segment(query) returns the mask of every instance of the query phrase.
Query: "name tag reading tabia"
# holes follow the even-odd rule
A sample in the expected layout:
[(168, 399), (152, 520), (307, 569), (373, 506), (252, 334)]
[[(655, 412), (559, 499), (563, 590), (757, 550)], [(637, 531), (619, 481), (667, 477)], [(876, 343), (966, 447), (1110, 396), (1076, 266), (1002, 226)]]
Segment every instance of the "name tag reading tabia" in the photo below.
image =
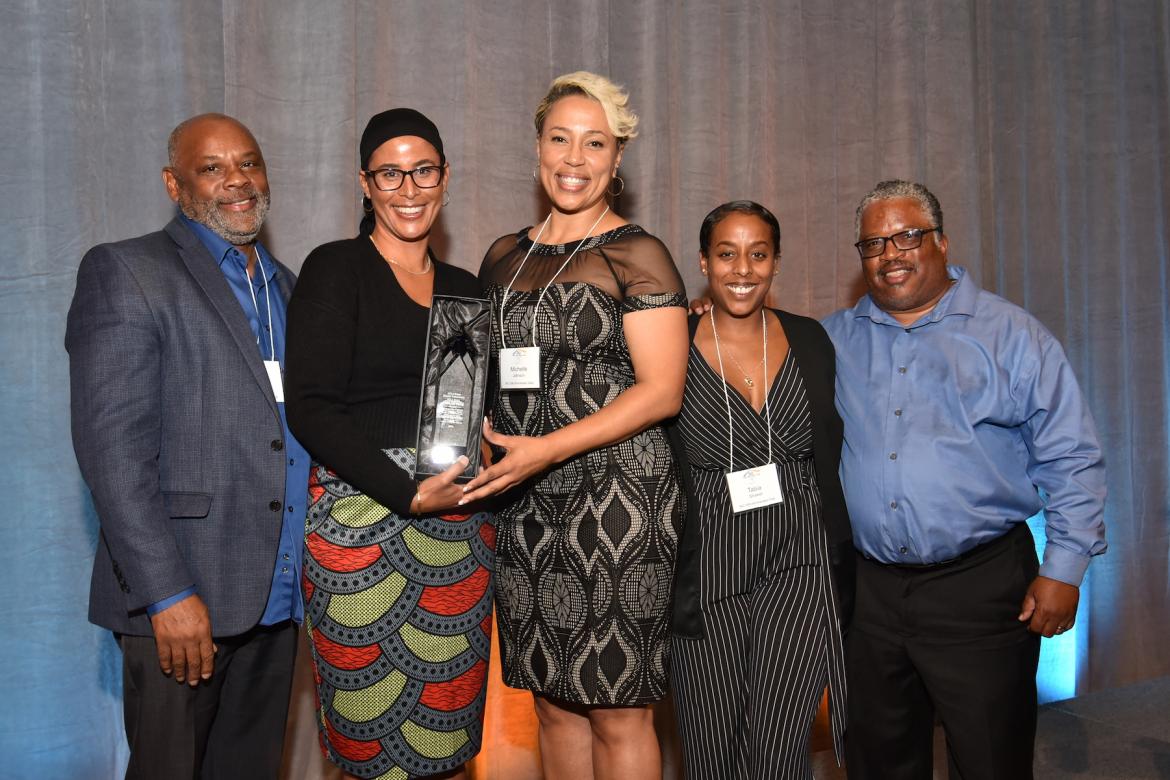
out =
[(783, 502), (783, 498), (776, 464), (770, 463), (762, 466), (731, 472), (726, 475), (733, 512), (739, 513)]
[(504, 390), (540, 390), (540, 347), (514, 347), (499, 350), (499, 366), (500, 388)]

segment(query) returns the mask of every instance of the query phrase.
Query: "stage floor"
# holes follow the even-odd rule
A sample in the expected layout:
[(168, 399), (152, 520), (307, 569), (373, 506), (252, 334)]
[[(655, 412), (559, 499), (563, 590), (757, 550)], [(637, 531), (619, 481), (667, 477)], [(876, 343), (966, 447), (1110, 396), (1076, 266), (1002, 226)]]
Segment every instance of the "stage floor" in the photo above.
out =
[[(1078, 778), (1140, 780), (1162, 778), (1170, 780), (1170, 676), (1138, 684), (1043, 705), (1039, 713), (1035, 769), (1037, 780), (1060, 780)], [(469, 766), (470, 780), (541, 780), (531, 693), (505, 687), (500, 680), (498, 647), (493, 647), (482, 751)], [(308, 648), (302, 643), (286, 741), (282, 780), (340, 780), (341, 773), (322, 759), (317, 743), (313, 712), (312, 676)], [(681, 761), (670, 700), (656, 707), (656, 726), (663, 746), (663, 780), (682, 778)], [(845, 780), (846, 772), (835, 765), (823, 704), (811, 737), (815, 780)], [(947, 778), (945, 745), (941, 730), (935, 730), (935, 778)]]
[[(1035, 777), (1039, 780), (1063, 780), (1070, 778), (1137, 780), (1170, 778), (1170, 676), (1130, 686), (1094, 693), (1040, 706), (1035, 761)], [(846, 773), (836, 766), (831, 751), (819, 750), (814, 755), (814, 769), (816, 780), (844, 780)], [(944, 739), (940, 728), (935, 735), (935, 778), (947, 779)]]

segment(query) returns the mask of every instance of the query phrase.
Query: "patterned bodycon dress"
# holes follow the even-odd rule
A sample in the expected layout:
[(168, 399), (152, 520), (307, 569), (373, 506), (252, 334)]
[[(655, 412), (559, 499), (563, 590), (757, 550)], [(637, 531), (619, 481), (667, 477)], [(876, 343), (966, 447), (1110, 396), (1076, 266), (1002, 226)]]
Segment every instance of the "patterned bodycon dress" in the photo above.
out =
[[(575, 456), (508, 494), (497, 514), (498, 531), (496, 600), (504, 683), (572, 703), (633, 705), (658, 700), (666, 693), (671, 587), (677, 541), (676, 528), (684, 509), (676, 466), (662, 427), (654, 426), (626, 440)], [(664, 245), (635, 225), (627, 225), (587, 239), (567, 267), (556, 273), (576, 246), (533, 244), (525, 231), (498, 239), (488, 252), (479, 276), (498, 320), (503, 292), (512, 283), (503, 312), (503, 341), (498, 326), (493, 334), (493, 365), (501, 348), (537, 344), (541, 349), (541, 390), (503, 390), (493, 383), (493, 419), (496, 430), (506, 434), (541, 436), (597, 412), (635, 382), (622, 324), (624, 314), (665, 306), (685, 306), (682, 281)]]

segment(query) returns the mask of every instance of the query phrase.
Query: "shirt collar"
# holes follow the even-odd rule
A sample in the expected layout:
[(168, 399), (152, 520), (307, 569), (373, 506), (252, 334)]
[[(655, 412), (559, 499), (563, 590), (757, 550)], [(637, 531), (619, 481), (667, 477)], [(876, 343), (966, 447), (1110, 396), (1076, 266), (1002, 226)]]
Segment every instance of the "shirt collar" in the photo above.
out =
[[(946, 316), (955, 315), (969, 316), (974, 314), (979, 289), (963, 267), (948, 264), (947, 269), (948, 277), (956, 281), (929, 313), (914, 323), (911, 327), (916, 327), (939, 321)], [(902, 328), (907, 327), (875, 304), (867, 292), (852, 309), (852, 313), (855, 318), (868, 318), (876, 324), (887, 324)]]
[[(189, 218), (183, 214), (179, 214), (180, 219), (192, 230), (222, 269), (225, 263), (231, 261), (237, 268), (242, 269), (246, 268), (246, 259), (237, 252), (233, 255), (234, 246), (205, 225)], [(276, 265), (271, 256), (257, 241), (254, 245), (261, 259), (264, 273), (268, 281), (272, 282), (275, 276)], [(254, 277), (252, 282), (261, 282), (260, 277)]]

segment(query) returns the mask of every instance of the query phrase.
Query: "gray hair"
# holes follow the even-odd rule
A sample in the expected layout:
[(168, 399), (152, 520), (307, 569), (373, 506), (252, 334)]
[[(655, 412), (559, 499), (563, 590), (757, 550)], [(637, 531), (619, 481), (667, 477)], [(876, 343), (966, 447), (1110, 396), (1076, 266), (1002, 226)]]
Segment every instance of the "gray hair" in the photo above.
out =
[(922, 184), (901, 180), (887, 180), (879, 183), (863, 197), (855, 212), (855, 241), (860, 239), (860, 224), (863, 212), (873, 202), (895, 198), (907, 198), (915, 200), (929, 216), (932, 223), (931, 227), (939, 229), (934, 239), (938, 240), (938, 235), (943, 233), (943, 213), (938, 199)]

